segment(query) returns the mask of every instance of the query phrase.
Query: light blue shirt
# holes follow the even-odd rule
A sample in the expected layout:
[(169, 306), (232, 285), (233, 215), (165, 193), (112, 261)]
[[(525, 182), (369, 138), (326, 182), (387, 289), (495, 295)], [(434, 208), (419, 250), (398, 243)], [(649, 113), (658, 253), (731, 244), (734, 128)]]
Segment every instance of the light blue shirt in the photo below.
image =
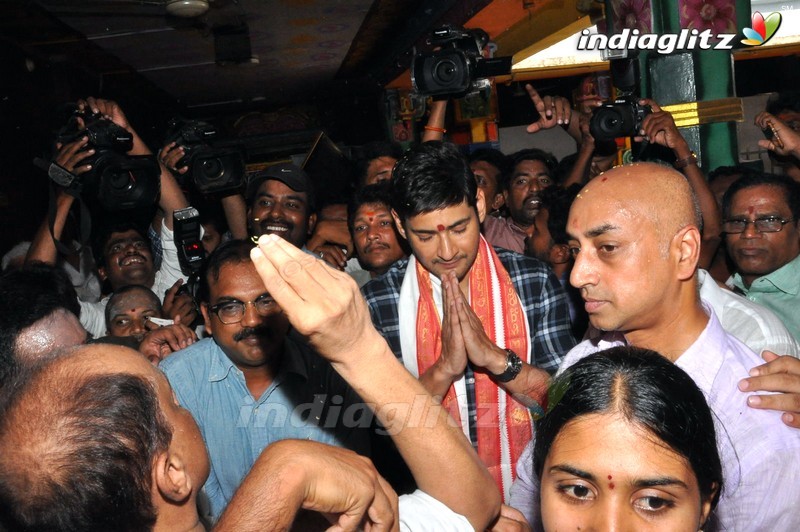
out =
[(368, 455), (369, 427), (373, 417), (370, 410), (326, 361), (305, 346), (287, 337), (281, 368), (277, 376), (260, 398), (254, 399), (246, 385), (243, 373), (237, 368), (212, 339), (208, 338), (170, 356), (160, 364), (181, 404), (191, 412), (199, 426), (209, 454), (211, 469), (204, 489), (209, 499), (213, 519), (218, 518), (264, 448), (274, 442), (286, 439), (307, 439), (347, 448)]
[(736, 288), (749, 300), (762, 305), (772, 310), (781, 320), (796, 340), (800, 341), (800, 291), (800, 255), (780, 268), (768, 274), (754, 280), (749, 287), (745, 287), (741, 275), (737, 273), (728, 281)]

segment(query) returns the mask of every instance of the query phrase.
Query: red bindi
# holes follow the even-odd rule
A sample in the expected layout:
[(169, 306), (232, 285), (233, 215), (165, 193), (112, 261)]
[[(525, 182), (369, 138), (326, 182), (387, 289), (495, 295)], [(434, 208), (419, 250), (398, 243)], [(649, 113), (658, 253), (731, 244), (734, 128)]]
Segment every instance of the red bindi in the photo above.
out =
[(754, 207), (753, 206), (749, 206), (751, 207), (748, 207), (748, 213), (752, 215), (754, 211)]
[(603, 177), (601, 181), (603, 182), (607, 181), (608, 178), (607, 177)]
[(443, 232), (445, 229), (445, 227), (443, 225), (439, 224), (438, 226), (437, 224), (437, 229), (439, 232)]
[(368, 219), (369, 222), (372, 223), (374, 218), (370, 216)]
[(608, 475), (608, 480), (612, 480), (613, 476), (612, 478), (612, 475)]
[(375, 216), (375, 212), (373, 211), (366, 211), (365, 214), (371, 219)]
[(608, 485), (609, 489), (613, 490), (615, 486), (613, 482), (610, 482)]

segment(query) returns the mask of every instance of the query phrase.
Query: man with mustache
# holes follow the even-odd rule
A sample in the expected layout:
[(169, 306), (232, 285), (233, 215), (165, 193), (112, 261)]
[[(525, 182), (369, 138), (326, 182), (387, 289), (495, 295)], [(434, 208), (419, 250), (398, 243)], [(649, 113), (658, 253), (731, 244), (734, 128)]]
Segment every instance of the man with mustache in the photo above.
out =
[(525, 240), (532, 235), (535, 229), (535, 219), (541, 204), (539, 194), (555, 182), (554, 175), (557, 165), (557, 160), (553, 155), (538, 149), (525, 149), (509, 156), (512, 168), (509, 174), (502, 176), (502, 191), (509, 214), (508, 218), (487, 218), (484, 222), (484, 233), (487, 240), (493, 245), (506, 248), (521, 254), (525, 252)]
[(360, 264), (374, 278), (383, 274), (397, 261), (406, 257), (407, 253), (402, 244), (391, 213), (391, 186), (386, 181), (372, 185), (365, 186), (354, 194), (348, 206), (348, 226), (351, 233), (356, 254)]
[(293, 164), (284, 163), (271, 166), (265, 170), (257, 173), (250, 179), (246, 194), (248, 229), (251, 237), (257, 237), (263, 234), (275, 234), (283, 238), (297, 247), (305, 250), (305, 245), (315, 226), (317, 219), (314, 188), (310, 178), (305, 171)]
[(289, 319), (267, 291), (250, 258), (253, 243), (246, 240), (233, 240), (220, 245), (207, 260), (198, 295), (206, 329), (212, 336), (173, 354), (160, 365), (170, 382), (180, 403), (192, 413), (198, 423), (209, 452), (211, 468), (205, 491), (209, 499), (212, 519), (219, 516), (263, 449), (272, 442), (291, 438), (312, 440), (349, 448), (363, 454), (367, 449), (368, 428), (371, 420), (367, 405), (357, 405), (359, 398), (322, 358), (291, 334)]

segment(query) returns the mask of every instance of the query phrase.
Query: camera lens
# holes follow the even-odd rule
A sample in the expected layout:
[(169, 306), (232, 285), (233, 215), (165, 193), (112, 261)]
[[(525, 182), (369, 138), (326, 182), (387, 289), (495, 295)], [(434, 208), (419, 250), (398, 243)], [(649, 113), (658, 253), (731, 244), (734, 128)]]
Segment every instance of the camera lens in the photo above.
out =
[(223, 162), (218, 158), (203, 159), (200, 164), (201, 171), (204, 179), (209, 180), (216, 180), (221, 178), (224, 176), (225, 170)]
[(458, 75), (458, 67), (452, 60), (446, 59), (435, 65), (433, 73), (434, 80), (443, 85), (448, 85), (457, 79)]
[(122, 169), (115, 171), (109, 172), (108, 179), (109, 192), (116, 194), (122, 195), (131, 190), (134, 186), (134, 182), (127, 171)]
[(629, 105), (623, 104), (610, 104), (595, 109), (590, 124), (590, 131), (593, 137), (597, 140), (612, 140), (616, 138), (632, 136), (636, 134), (634, 130), (635, 122)]

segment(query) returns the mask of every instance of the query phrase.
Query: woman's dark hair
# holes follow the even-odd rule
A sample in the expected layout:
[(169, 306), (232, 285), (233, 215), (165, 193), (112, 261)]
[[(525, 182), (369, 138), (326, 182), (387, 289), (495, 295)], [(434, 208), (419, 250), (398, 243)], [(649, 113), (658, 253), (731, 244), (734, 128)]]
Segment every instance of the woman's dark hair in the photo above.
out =
[(397, 162), (392, 174), (393, 207), (404, 224), (409, 217), (460, 204), (466, 201), (470, 207), (477, 207), (477, 182), (467, 160), (453, 144), (436, 141), (429, 141), (411, 149)]
[[(569, 368), (552, 383), (550, 397), (554, 390), (563, 390), (563, 395), (557, 403), (549, 406), (549, 412), (535, 423), (534, 470), (541, 479), (545, 460), (558, 434), (567, 423), (578, 417), (595, 413), (615, 413), (634, 424), (646, 428), (650, 433), (688, 461), (696, 475), (701, 496), (704, 500), (713, 493), (715, 487), (722, 487), (722, 468), (716, 441), (713, 417), (703, 394), (691, 378), (680, 368), (654, 351), (626, 346), (612, 348), (586, 357)], [(716, 506), (721, 489), (717, 489), (712, 500), (712, 509)]]

